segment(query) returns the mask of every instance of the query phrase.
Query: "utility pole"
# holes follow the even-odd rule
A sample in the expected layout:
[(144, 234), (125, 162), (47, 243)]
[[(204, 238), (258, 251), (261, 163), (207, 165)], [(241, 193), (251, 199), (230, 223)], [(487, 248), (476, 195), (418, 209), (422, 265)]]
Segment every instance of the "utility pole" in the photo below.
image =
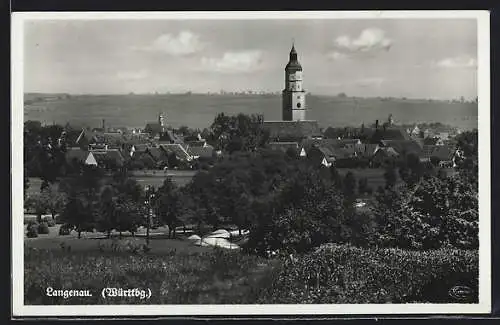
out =
[(145, 202), (147, 210), (147, 226), (146, 231), (147, 229), (146, 236), (146, 244), (149, 248), (150, 242), (150, 231), (152, 216), (152, 200), (154, 199), (155, 195), (154, 187), (149, 187), (151, 186), (146, 185), (145, 190), (146, 188), (146, 200)]

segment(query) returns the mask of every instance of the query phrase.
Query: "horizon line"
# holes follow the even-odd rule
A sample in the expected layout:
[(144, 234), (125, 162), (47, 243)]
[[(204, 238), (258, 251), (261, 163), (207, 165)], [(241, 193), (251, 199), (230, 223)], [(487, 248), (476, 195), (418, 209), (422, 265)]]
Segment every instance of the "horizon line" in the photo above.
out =
[[(210, 92), (212, 91), (198, 92), (186, 90), (188, 91), (176, 92), (131, 92), (109, 93), (82, 93), (60, 92), (47, 92), (31, 91), (23, 92), (23, 95), (31, 94), (48, 95), (58, 95), (81, 96), (142, 96), (146, 95), (150, 96), (171, 95), (207, 95), (220, 96), (243, 95), (256, 96), (269, 95), (280, 96), (282, 91), (257, 91), (250, 93), (243, 91), (228, 91), (222, 94), (218, 91)], [(452, 101), (459, 101), (461, 97), (449, 98), (424, 97), (396, 96), (371, 96), (349, 95), (342, 92), (335, 94), (317, 93), (309, 92), (305, 95), (311, 96), (349, 98), (374, 99), (393, 99), (408, 100), (443, 101), (447, 102)], [(464, 97), (464, 103), (468, 103), (472, 102), (477, 104), (474, 97), (470, 98)], [(338, 96), (341, 94), (345, 94), (345, 96)]]

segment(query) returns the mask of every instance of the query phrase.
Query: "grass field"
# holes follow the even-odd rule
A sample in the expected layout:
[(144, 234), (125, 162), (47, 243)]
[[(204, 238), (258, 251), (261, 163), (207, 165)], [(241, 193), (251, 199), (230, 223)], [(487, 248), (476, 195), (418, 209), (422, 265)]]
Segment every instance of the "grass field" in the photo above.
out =
[[(145, 185), (158, 187), (162, 185), (167, 176), (171, 178), (178, 186), (183, 186), (187, 184), (192, 178), (197, 171), (186, 170), (188, 171), (168, 171), (168, 174), (166, 174), (162, 171), (156, 171), (155, 175), (150, 172), (144, 172), (140, 171), (138, 172), (132, 173), (130, 178), (135, 179), (138, 183), (140, 185), (144, 187)], [(29, 183), (28, 194), (38, 193), (40, 189), (42, 182), (40, 178), (32, 177), (29, 179)]]

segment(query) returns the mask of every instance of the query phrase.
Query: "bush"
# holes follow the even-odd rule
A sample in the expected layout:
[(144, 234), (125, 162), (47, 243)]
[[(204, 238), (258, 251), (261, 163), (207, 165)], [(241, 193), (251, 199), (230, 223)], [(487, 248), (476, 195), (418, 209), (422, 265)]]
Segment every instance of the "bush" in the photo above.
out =
[[(318, 304), (347, 303), (478, 303), (478, 251), (447, 249), (421, 252), (396, 249), (363, 249), (345, 245), (326, 244), (312, 253), (294, 259), (285, 258), (281, 266), (274, 271), (273, 283), (264, 288), (258, 303), (313, 303)], [(461, 285), (471, 289), (471, 295), (460, 301), (449, 294), (451, 288)]]
[(34, 220), (30, 220), (26, 222), (28, 228), (33, 225), (36, 225), (34, 226), (38, 227), (38, 222)]
[(32, 224), (28, 226), (27, 231), (27, 237), (30, 238), (34, 238), (38, 237), (38, 225)]
[(67, 224), (62, 224), (59, 230), (59, 235), (69, 235), (71, 231), (74, 228), (71, 225)]
[(41, 222), (38, 226), (38, 233), (41, 234), (49, 234), (49, 227), (47, 223), (48, 222)]

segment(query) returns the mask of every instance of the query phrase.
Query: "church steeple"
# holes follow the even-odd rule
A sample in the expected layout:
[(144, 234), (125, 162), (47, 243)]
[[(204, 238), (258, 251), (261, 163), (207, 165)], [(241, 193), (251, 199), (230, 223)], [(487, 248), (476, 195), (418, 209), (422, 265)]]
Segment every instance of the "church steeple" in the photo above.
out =
[(305, 91), (302, 85), (303, 80), (302, 71), (302, 67), (299, 62), (297, 53), (293, 41), (289, 56), (289, 61), (285, 68), (285, 87), (282, 94), (282, 98), (283, 120), (288, 121), (299, 121), (307, 119), (306, 118)]
[(298, 56), (293, 41), (291, 50), (289, 54), (289, 61), (285, 68), (288, 72), (290, 70), (297, 71), (302, 71), (302, 68), (298, 60)]

